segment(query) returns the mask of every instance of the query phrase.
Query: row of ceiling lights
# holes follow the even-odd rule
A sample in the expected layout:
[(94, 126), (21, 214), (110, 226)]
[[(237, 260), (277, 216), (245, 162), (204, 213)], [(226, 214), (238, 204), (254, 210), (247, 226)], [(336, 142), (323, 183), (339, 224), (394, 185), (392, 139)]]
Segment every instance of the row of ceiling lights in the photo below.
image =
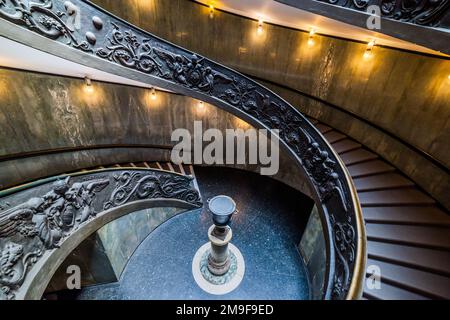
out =
[[(371, 57), (373, 53), (373, 49), (376, 43), (376, 40), (372, 40), (367, 43), (367, 46), (363, 56), (367, 59)], [(309, 32), (308, 42), (307, 42), (309, 46), (313, 46), (315, 42), (314, 38), (316, 34), (316, 28), (311, 28)], [(262, 35), (264, 32), (264, 21), (261, 16), (258, 20), (257, 31), (256, 31), (258, 35)], [(87, 77), (85, 79), (86, 91), (91, 92), (93, 91), (91, 78)], [(156, 89), (153, 86), (150, 90), (150, 99), (154, 101), (157, 99)], [(212, 3), (209, 7), (209, 16), (212, 20), (214, 17), (215, 9)], [(203, 101), (199, 101), (198, 106), (198, 110), (204, 110), (205, 107)], [(448, 77), (450, 80), (450, 75)]]
[[(375, 40), (371, 40), (367, 45), (364, 55), (365, 58), (369, 58), (372, 54), (372, 50), (375, 45)], [(309, 32), (308, 42), (307, 42), (309, 46), (313, 46), (315, 42), (314, 38), (316, 34), (316, 28), (311, 28)], [(258, 20), (257, 29), (257, 34), (261, 36), (264, 32), (264, 21), (261, 16)], [(92, 81), (89, 77), (85, 77), (85, 88), (87, 93), (93, 93)], [(150, 91), (150, 99), (153, 101), (157, 100), (157, 93), (155, 88), (151, 86)], [(214, 16), (215, 9), (213, 5), (209, 5), (209, 16), (211, 19), (215, 17)], [(204, 110), (205, 107), (203, 101), (199, 101), (198, 106), (198, 110)]]
[[(370, 40), (367, 44), (366, 50), (365, 51), (363, 57), (367, 59), (371, 57), (373, 53), (373, 47), (375, 46), (376, 42), (375, 40)], [(314, 38), (316, 34), (316, 30), (315, 28), (311, 28), (309, 32), (308, 42), (307, 42), (309, 46), (313, 46), (315, 42)], [(259, 17), (257, 27), (257, 31), (256, 31), (258, 35), (262, 35), (264, 32), (264, 21), (262, 17)], [(209, 7), (209, 16), (212, 20), (214, 17), (215, 8), (214, 5), (210, 4)]]
[[(372, 50), (375, 45), (375, 40), (371, 40), (367, 45), (364, 55), (365, 58), (369, 58), (372, 54)], [(313, 46), (315, 42), (314, 38), (316, 34), (316, 28), (311, 28), (309, 32), (308, 43), (309, 46)], [(264, 21), (262, 17), (259, 17), (257, 27), (257, 31), (256, 31), (258, 35), (262, 35), (264, 32)], [(85, 86), (86, 92), (91, 93), (93, 92), (92, 82), (90, 78), (86, 76), (85, 81)], [(150, 99), (154, 101), (157, 99), (156, 89), (153, 86), (150, 90)], [(215, 9), (214, 5), (210, 4), (209, 7), (209, 18), (214, 19)], [(198, 108), (202, 110), (205, 108), (204, 104), (201, 100), (198, 104)]]

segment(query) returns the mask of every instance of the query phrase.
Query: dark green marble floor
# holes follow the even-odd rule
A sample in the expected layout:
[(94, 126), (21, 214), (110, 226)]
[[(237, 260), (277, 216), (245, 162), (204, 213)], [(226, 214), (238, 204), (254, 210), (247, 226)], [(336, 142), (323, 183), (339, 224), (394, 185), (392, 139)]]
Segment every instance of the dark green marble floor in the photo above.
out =
[(205, 209), (190, 211), (174, 217), (161, 225), (146, 238), (131, 258), (118, 283), (83, 288), (77, 295), (76, 299), (309, 299), (309, 290), (306, 272), (301, 258), (296, 247), (300, 240), (312, 204), (309, 199), (296, 191), (268, 178), (238, 170), (214, 168), (196, 168), (197, 178), (204, 200), (218, 194), (230, 195), (236, 201), (239, 211), (232, 221), (233, 235), (232, 243), (238, 247), (244, 256), (246, 267), (244, 279), (237, 289), (225, 295), (215, 296), (202, 291), (194, 281), (191, 270), (192, 258), (199, 247), (207, 242), (207, 229), (212, 224), (210, 216)]

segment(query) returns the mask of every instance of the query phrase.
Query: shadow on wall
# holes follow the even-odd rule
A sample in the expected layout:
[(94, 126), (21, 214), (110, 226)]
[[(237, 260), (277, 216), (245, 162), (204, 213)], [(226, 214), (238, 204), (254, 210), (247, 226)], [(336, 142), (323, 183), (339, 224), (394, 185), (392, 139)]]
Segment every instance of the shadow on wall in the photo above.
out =
[(55, 273), (46, 290), (46, 296), (50, 293), (67, 289), (67, 283), (68, 277), (72, 274), (67, 272), (69, 266), (75, 265), (80, 267), (81, 271), (81, 287), (99, 284), (109, 283), (118, 281), (123, 270), (135, 250), (144, 239), (157, 227), (172, 217), (186, 210), (185, 209), (171, 208), (152, 208), (135, 212), (121, 217), (109, 223), (101, 228), (84, 241), (68, 256)]

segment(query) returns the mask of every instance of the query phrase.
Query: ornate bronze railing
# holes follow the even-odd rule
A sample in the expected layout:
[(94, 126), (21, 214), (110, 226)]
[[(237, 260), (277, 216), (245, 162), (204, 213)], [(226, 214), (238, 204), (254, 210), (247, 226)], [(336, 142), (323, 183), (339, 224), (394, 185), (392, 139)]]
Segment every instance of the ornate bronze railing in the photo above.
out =
[(320, 212), (327, 245), (327, 268), (323, 299), (358, 298), (363, 283), (365, 258), (365, 236), (360, 207), (349, 175), (341, 161), (317, 129), (293, 107), (274, 93), (243, 75), (201, 56), (170, 43), (129, 24), (87, 1), (77, 0), (68, 1), (42, 0), (35, 2), (12, 0), (0, 0), (0, 35), (59, 57), (114, 74), (143, 82), (202, 100), (224, 109), (260, 128), (279, 129), (280, 144), (296, 162), (310, 185)]
[(159, 206), (170, 206), (190, 209), (202, 206), (201, 198), (192, 177), (170, 172), (151, 169), (122, 168), (83, 172), (78, 174), (60, 176), (35, 182), (16, 188), (0, 191), (0, 299), (40, 299), (48, 283), (59, 265), (70, 252), (88, 235), (108, 222), (124, 214), (144, 208)]
[(377, 5), (380, 9), (381, 16), (385, 18), (416, 24), (424, 26), (435, 27), (450, 28), (450, 17), (449, 19), (450, 0), (416, 0), (412, 1), (408, 0), (315, 0), (313, 1), (323, 2), (334, 5), (347, 8), (366, 12), (369, 6)]

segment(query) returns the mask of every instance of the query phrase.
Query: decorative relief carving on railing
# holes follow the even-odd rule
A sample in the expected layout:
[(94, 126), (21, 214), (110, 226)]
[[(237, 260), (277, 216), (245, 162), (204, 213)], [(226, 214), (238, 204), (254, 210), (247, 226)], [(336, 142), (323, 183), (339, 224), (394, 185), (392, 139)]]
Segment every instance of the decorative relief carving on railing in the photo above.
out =
[(64, 3), (59, 2), (61, 9), (55, 9), (54, 0), (41, 0), (37, 2), (17, 0), (0, 0), (0, 16), (12, 22), (23, 26), (48, 38), (61, 41), (62, 38), (66, 44), (78, 49), (85, 51), (92, 51), (87, 41), (78, 39), (74, 34), (75, 29), (80, 29), (76, 27), (81, 27), (77, 22), (81, 15), (79, 7), (68, 1)]
[[(72, 31), (62, 19), (65, 14), (66, 7), (61, 1), (43, 0), (38, 4), (30, 2), (26, 7), (21, 1), (9, 0), (0, 0), (0, 16), (49, 38), (112, 63), (166, 80), (174, 84), (174, 92), (180, 86), (218, 99), (253, 117), (269, 128), (280, 130), (280, 137), (299, 158), (302, 166), (313, 183), (331, 221), (355, 229), (355, 219), (349, 219), (355, 212), (350, 189), (343, 170), (329, 148), (309, 122), (295, 109), (265, 88), (235, 72), (196, 54), (187, 51), (132, 27), (123, 22), (108, 15), (84, 1), (74, 0), (70, 3), (76, 5), (82, 21), (91, 22), (82, 25), (80, 30)], [(336, 263), (345, 265), (337, 268), (333, 287), (338, 294), (333, 294), (333, 298), (344, 299), (349, 288), (349, 282), (338, 279), (349, 279), (354, 266), (354, 260), (338, 259)], [(123, 184), (117, 191), (119, 199), (112, 199), (111, 203), (119, 200), (132, 190), (125, 191), (127, 183), (124, 179), (132, 179), (123, 177), (117, 180)], [(342, 238), (333, 233), (332, 244), (335, 248), (335, 255), (339, 256), (339, 249)], [(354, 248), (357, 244), (357, 237), (355, 233), (345, 238)]]
[(353, 225), (351, 216), (349, 216), (347, 221), (343, 222), (336, 222), (333, 216), (330, 218), (334, 236), (334, 244), (337, 255), (337, 258), (340, 263), (336, 263), (336, 268), (334, 278), (334, 284), (332, 294), (332, 296), (338, 298), (343, 296), (349, 286), (351, 281), (349, 265), (355, 261), (355, 252), (356, 248), (354, 239), (356, 235)]
[(115, 186), (108, 201), (104, 203), (103, 208), (105, 210), (122, 205), (128, 202), (151, 198), (168, 198), (181, 200), (196, 206), (202, 205), (198, 192), (190, 186), (190, 179), (185, 176), (181, 176), (160, 174), (144, 175), (139, 172), (125, 172), (113, 176), (115, 182)]
[(45, 251), (57, 248), (76, 230), (83, 227), (85, 223), (95, 218), (98, 213), (136, 201), (151, 199), (174, 199), (183, 201), (193, 207), (198, 207), (202, 205), (199, 193), (195, 188), (191, 177), (158, 171), (147, 170), (143, 171), (106, 171), (99, 174), (89, 174), (81, 176), (70, 177), (7, 196), (8, 202), (16, 204), (9, 208), (0, 210), (0, 299), (14, 299), (15, 291), (20, 288), (29, 270)]
[(450, 27), (449, 25), (441, 26), (441, 18), (446, 14), (450, 8), (450, 0), (314, 0), (316, 1), (323, 2), (339, 6), (362, 11), (366, 11), (369, 6), (376, 5), (381, 9), (381, 13), (383, 17), (396, 20), (425, 26), (436, 27)]

